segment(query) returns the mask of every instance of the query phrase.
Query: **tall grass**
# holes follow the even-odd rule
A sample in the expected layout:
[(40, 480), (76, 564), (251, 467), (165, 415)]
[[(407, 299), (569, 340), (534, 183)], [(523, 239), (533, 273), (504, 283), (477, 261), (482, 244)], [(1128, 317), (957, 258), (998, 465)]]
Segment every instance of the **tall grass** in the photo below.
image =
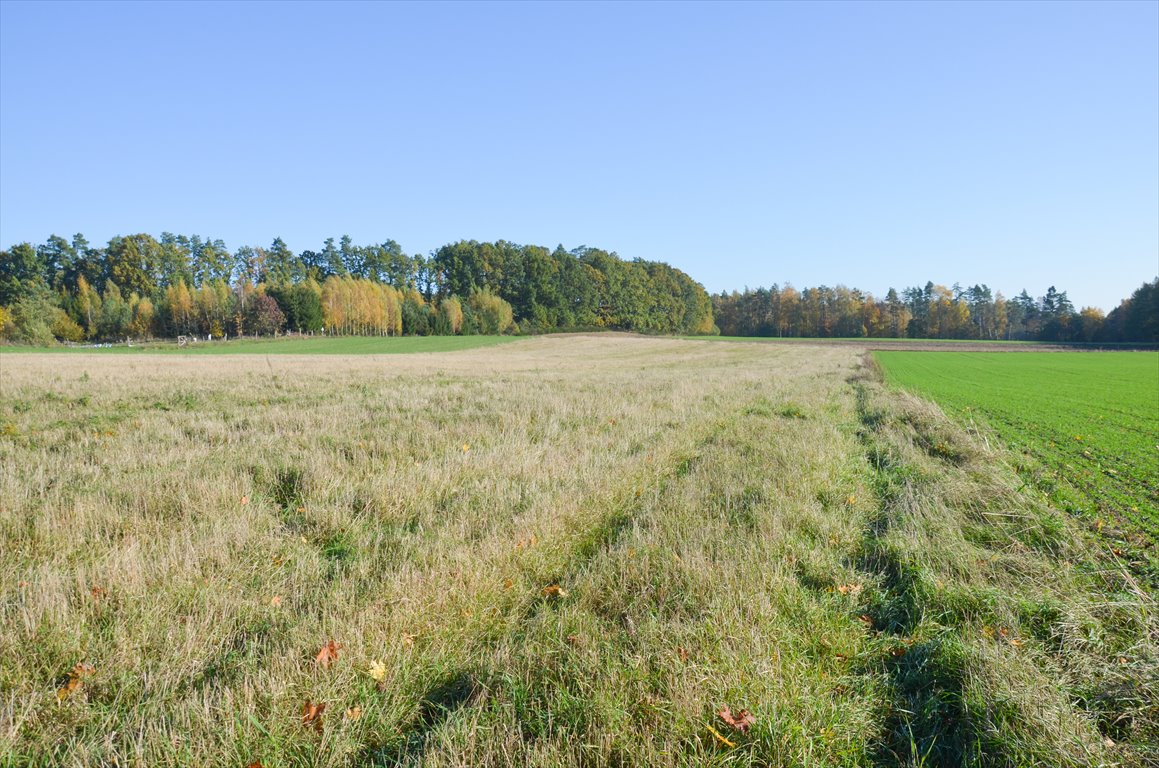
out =
[[(1090, 560), (1070, 522), (1016, 490), (1000, 461), (925, 404), (882, 391), (850, 348), (706, 343), (624, 337), (556, 337), (442, 356), (291, 358), (5, 357), (0, 377), (0, 553), (0, 753), (18, 765), (362, 766), (367, 765), (798, 765), (1143, 763), (1154, 731), (1155, 626), (1151, 600), (1108, 562)], [(746, 734), (729, 728), (717, 713), (750, 709), (756, 722)], [(302, 724), (305, 702), (327, 705), (320, 719)], [(332, 664), (314, 660), (330, 640), (341, 646)]]

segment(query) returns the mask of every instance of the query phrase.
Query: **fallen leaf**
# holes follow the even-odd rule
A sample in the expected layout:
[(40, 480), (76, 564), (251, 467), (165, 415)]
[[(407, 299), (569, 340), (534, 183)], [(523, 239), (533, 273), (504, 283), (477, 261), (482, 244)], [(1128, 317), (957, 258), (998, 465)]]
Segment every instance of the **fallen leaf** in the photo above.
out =
[(247, 496), (242, 496), (240, 501), (240, 505), (243, 506), (247, 505), (249, 500)]
[(749, 711), (742, 709), (733, 716), (729, 707), (725, 706), (718, 712), (718, 716), (727, 724), (743, 734), (747, 732), (750, 727), (756, 723), (755, 718)]
[(339, 656), (339, 652), (343, 645), (331, 639), (326, 645), (322, 646), (315, 658), (316, 663), (324, 667), (328, 667), (332, 662), (337, 660)]
[(413, 647), (417, 635), (410, 633), (403, 633), (402, 637), (404, 645), (408, 647)]
[(895, 658), (899, 658), (905, 655), (907, 651), (907, 648), (903, 646), (894, 646), (890, 651), (891, 656)]
[(369, 670), (369, 674), (371, 678), (379, 682), (383, 681), (386, 675), (386, 668), (382, 661), (376, 660), (370, 664)]
[(462, 450), (464, 453), (469, 452), (470, 448), (471, 447), (467, 444), (465, 442), (462, 446)]
[(677, 646), (676, 653), (680, 661), (685, 663), (689, 661), (690, 656), (689, 651), (682, 646)]
[(83, 679), (95, 673), (95, 669), (92, 665), (82, 662), (78, 662), (70, 671), (66, 682), (57, 692), (58, 701), (62, 701), (69, 696), (79, 691), (83, 686)]
[(271, 598), (270, 603), (271, 606), (276, 607), (280, 606), (282, 602), (281, 596), (276, 595)]
[(854, 495), (849, 495), (846, 500), (847, 506), (854, 506), (857, 501), (857, 497)]
[(29, 582), (25, 580), (21, 580), (18, 584), (19, 587), (22, 588), (29, 586)]
[(577, 635), (572, 634), (567, 636), (566, 638), (566, 642), (574, 647), (578, 647), (582, 646), (582, 642), (581, 638)]
[(725, 746), (732, 748), (736, 748), (736, 744), (726, 738), (721, 734), (711, 725), (706, 725), (708, 730), (715, 738), (718, 741)]
[(858, 617), (858, 620), (862, 623), (868, 628), (872, 628), (874, 624), (873, 620), (869, 615), (863, 614)]
[(260, 760), (256, 760), (249, 764), (248, 764), (246, 768), (264, 768)]
[(327, 704), (323, 703), (313, 703), (308, 699), (303, 706), (301, 721), (303, 726), (308, 727), (312, 726), (316, 731), (321, 732), (323, 727), (323, 723), (322, 716)]
[(503, 587), (506, 590), (513, 588), (513, 580), (509, 578), (504, 580)]
[(558, 584), (552, 584), (542, 589), (543, 596), (550, 598), (563, 598), (567, 596), (568, 592)]
[(858, 595), (864, 586), (858, 583), (851, 583), (849, 584), (840, 585), (836, 587), (837, 591), (844, 595)]
[(353, 706), (355, 707), (348, 708), (345, 713), (345, 718), (351, 721), (358, 720), (362, 714), (362, 709), (358, 706)]
[(107, 596), (107, 590), (100, 587), (93, 585), (90, 590), (91, 595), (94, 601), (98, 601)]

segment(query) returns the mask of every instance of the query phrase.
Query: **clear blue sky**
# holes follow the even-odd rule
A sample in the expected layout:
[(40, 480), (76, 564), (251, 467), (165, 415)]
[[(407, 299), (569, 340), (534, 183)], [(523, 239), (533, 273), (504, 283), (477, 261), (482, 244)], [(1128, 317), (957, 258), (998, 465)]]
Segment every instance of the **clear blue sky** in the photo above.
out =
[(1037, 296), (1053, 283), (1077, 304), (1109, 308), (1159, 271), (1159, 2), (1029, 3), (596, 4), (0, 3), (0, 246), (79, 232), (101, 244), (114, 234), (171, 232), (224, 238), (228, 246), (265, 245), (279, 235), (297, 252), (346, 233), (362, 244), (393, 238), (414, 254), (463, 238), (600, 247), (681, 267), (713, 292), (789, 281), (798, 287), (843, 283), (881, 295), (891, 286), (984, 282), (1010, 296), (1025, 287)]

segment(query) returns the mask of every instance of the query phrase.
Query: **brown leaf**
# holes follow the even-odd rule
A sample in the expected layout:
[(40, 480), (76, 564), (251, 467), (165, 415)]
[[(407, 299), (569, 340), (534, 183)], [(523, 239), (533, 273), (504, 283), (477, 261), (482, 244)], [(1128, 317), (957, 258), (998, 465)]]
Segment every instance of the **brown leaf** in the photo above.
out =
[(264, 768), (264, 767), (260, 760), (255, 760), (246, 766), (246, 768)]
[(681, 662), (688, 662), (690, 655), (689, 651), (682, 646), (677, 646), (676, 651), (677, 655)]
[(339, 652), (343, 645), (331, 639), (326, 645), (322, 646), (315, 658), (316, 663), (324, 667), (328, 667), (332, 662), (337, 660), (339, 656)]
[(276, 595), (271, 598), (270, 603), (271, 607), (277, 607), (281, 605), (282, 599), (280, 595)]
[(308, 699), (303, 706), (301, 721), (303, 726), (308, 727), (312, 726), (316, 731), (321, 732), (323, 727), (323, 723), (322, 716), (327, 704), (323, 703), (313, 703)]
[(346, 719), (351, 721), (358, 720), (362, 714), (362, 709), (358, 706), (354, 706), (346, 710), (345, 715)]
[(890, 650), (890, 654), (895, 658), (899, 658), (903, 656), (907, 653), (907, 648), (904, 646), (896, 646)]
[(734, 714), (730, 711), (730, 707), (725, 706), (718, 712), (718, 716), (728, 725), (743, 734), (747, 732), (750, 727), (755, 724), (755, 717), (749, 712), (743, 709)]
[(66, 682), (57, 692), (58, 700), (62, 701), (69, 696), (74, 694), (81, 690), (85, 678), (95, 673), (95, 669), (92, 665), (82, 662), (78, 662), (70, 671)]
[(873, 619), (866, 614), (863, 614), (858, 617), (858, 620), (862, 623), (868, 628), (872, 628), (874, 625)]
[(553, 598), (562, 598), (567, 596), (568, 592), (558, 584), (552, 584), (542, 589), (542, 593), (544, 597)]
[(240, 505), (243, 506), (247, 505), (249, 500), (247, 496), (242, 496), (240, 500)]
[(840, 585), (836, 587), (837, 591), (844, 595), (848, 594), (855, 596), (859, 594), (862, 589), (862, 585), (858, 583), (851, 583), (849, 584)]
[(93, 600), (98, 602), (108, 594), (107, 590), (95, 585), (91, 587), (90, 592)]

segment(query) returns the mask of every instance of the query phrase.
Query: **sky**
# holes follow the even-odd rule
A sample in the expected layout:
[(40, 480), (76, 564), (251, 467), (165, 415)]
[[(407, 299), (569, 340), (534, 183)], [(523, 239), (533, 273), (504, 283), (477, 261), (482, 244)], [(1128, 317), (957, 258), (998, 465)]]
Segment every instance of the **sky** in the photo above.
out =
[(1039, 297), (1053, 284), (1076, 304), (1109, 310), (1159, 271), (1159, 2), (1033, 3), (324, 3), (26, 3), (0, 1), (0, 247), (80, 232), (97, 244), (117, 234), (170, 232), (223, 239), (231, 249), (283, 239), (297, 252), (348, 233), (360, 245), (396, 239), (408, 253), (427, 253), (459, 239), (605, 248), (627, 259), (662, 260), (682, 269), (712, 292), (770, 285), (848, 285), (882, 296), (892, 286), (983, 283), (1010, 296), (1024, 289)]

